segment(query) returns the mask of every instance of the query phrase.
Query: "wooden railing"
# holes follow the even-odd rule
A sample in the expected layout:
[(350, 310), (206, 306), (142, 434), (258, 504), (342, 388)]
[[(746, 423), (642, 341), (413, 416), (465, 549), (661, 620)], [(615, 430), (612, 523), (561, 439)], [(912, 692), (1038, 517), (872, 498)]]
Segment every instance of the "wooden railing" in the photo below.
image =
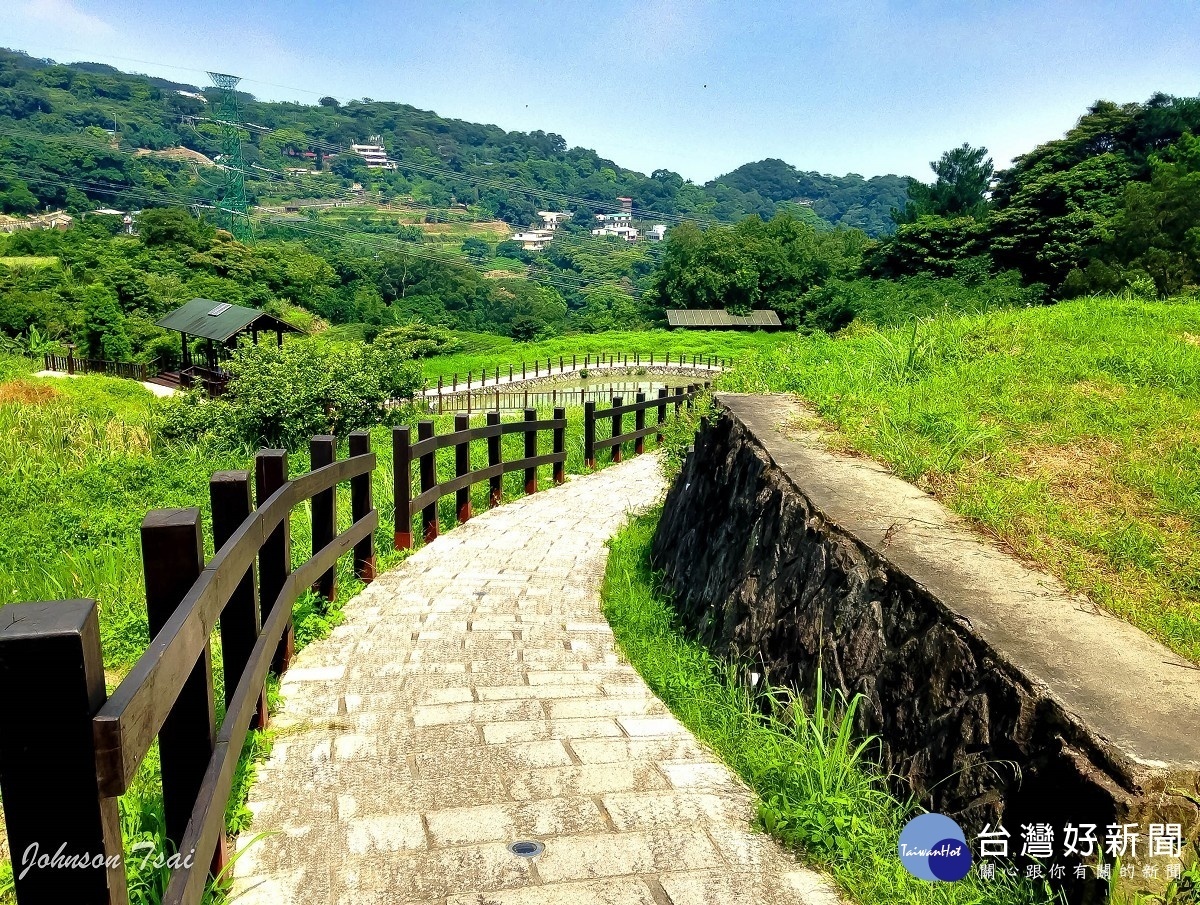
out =
[[(215, 557), (205, 565), (199, 509), (152, 510), (141, 526), (150, 646), (107, 701), (95, 600), (12, 604), (0, 610), (0, 676), (7, 695), (1, 704), (0, 781), (10, 847), (17, 865), (28, 851), (86, 858), (89, 869), (51, 864), (16, 873), (15, 888), (19, 905), (125, 905), (128, 897), (116, 797), (126, 792), (156, 738), (159, 743), (166, 837), (181, 859), (174, 867), (163, 902), (167, 905), (199, 904), (208, 880), (226, 864), (225, 810), (248, 728), (265, 725), (265, 683), (269, 669), (284, 670), (290, 657), (292, 604), (311, 585), (332, 598), (334, 570), (339, 557), (353, 550), (355, 572), (365, 581), (374, 576), (373, 536), (379, 517), (371, 502), (370, 479), (376, 463), (366, 432), (350, 435), (350, 457), (336, 462), (334, 437), (312, 438), (313, 471), (287, 481), (286, 451), (265, 449), (256, 457), (257, 508), (251, 509), (249, 472), (217, 472), (211, 480)], [(312, 501), (312, 557), (292, 572), (289, 517), (293, 507)], [(210, 636), (220, 622), (227, 712), (219, 728), (215, 725)], [(338, 483), (350, 482), (353, 525), (337, 534), (335, 494)]]
[(102, 374), (110, 376), (144, 381), (158, 373), (157, 362), (147, 363), (114, 361), (79, 358), (72, 355), (66, 356), (44, 353), (44, 370), (73, 374)]
[[(596, 451), (606, 448), (610, 449), (610, 462), (621, 462), (624, 445), (629, 442), (635, 443), (635, 456), (644, 453), (644, 438), (655, 433), (660, 443), (662, 439), (661, 425), (667, 420), (668, 407), (673, 406), (675, 415), (679, 414), (684, 404), (690, 409), (702, 387), (694, 384), (685, 389), (677, 386), (672, 394), (665, 387), (660, 389), (656, 399), (647, 400), (644, 393), (637, 393), (634, 404), (624, 404), (622, 397), (613, 397), (609, 409), (597, 410), (593, 401), (586, 402), (584, 408), (584, 454), (586, 466), (596, 468)], [(608, 438), (596, 440), (596, 422), (611, 418), (611, 432)], [(624, 431), (624, 416), (632, 413), (635, 417), (634, 429), (628, 432)], [(646, 426), (646, 412), (652, 408), (656, 410), (656, 423)]]
[(431, 399), (427, 400), (429, 410), (435, 410), (437, 414), (463, 412), (470, 414), (489, 410), (508, 411), (518, 411), (527, 408), (542, 408), (564, 406), (583, 406), (589, 401), (600, 403), (619, 395), (638, 393), (638, 384), (632, 382), (627, 386), (608, 384), (592, 388), (535, 390), (507, 390), (497, 387), (436, 397), (436, 403)]
[[(503, 474), (523, 471), (525, 494), (536, 493), (538, 468), (552, 465), (554, 484), (564, 483), (567, 456), (565, 444), (566, 420), (565, 408), (554, 409), (552, 420), (538, 420), (536, 409), (525, 409), (524, 420), (502, 423), (499, 411), (487, 412), (487, 425), (470, 428), (468, 414), (456, 414), (454, 432), (436, 436), (432, 419), (418, 422), (417, 442), (413, 443), (409, 426), (393, 427), (394, 496), (396, 511), (395, 547), (401, 550), (413, 547), (412, 522), (420, 512), (423, 538), (427, 544), (439, 534), (438, 503), (442, 497), (455, 493), (457, 520), (461, 524), (472, 516), (470, 496), (471, 485), (489, 481), (489, 507), (501, 503)], [(450, 447), (455, 449), (455, 477), (448, 481), (437, 481), (436, 451)], [(501, 437), (516, 433), (523, 436), (523, 457), (503, 461)], [(470, 469), (470, 446), (472, 442), (487, 440), (488, 466), (474, 470)], [(538, 455), (538, 438), (541, 431), (552, 431), (552, 453)], [(413, 462), (418, 464), (419, 494), (413, 497)]]
[[(96, 602), (79, 600), (10, 604), (0, 612), (0, 784), (19, 905), (126, 905), (128, 897), (117, 797), (128, 791), (156, 738), (159, 745), (166, 840), (179, 857), (172, 867), (164, 905), (198, 905), (208, 881), (226, 866), (225, 813), (247, 731), (266, 726), (265, 682), (269, 671), (283, 673), (292, 655), (292, 605), (307, 587), (332, 601), (338, 558), (352, 551), (354, 572), (365, 582), (375, 577), (374, 533), (380, 519), (372, 504), (371, 481), (376, 462), (367, 432), (349, 435), (349, 459), (336, 460), (336, 438), (321, 435), (310, 440), (312, 471), (288, 480), (286, 450), (262, 450), (255, 456), (254, 508), (249, 471), (221, 471), (211, 477), (213, 559), (206, 564), (199, 509), (151, 510), (140, 527), (151, 644), (107, 700)], [(566, 410), (559, 406), (547, 420), (528, 408), (522, 420), (502, 422), (499, 411), (488, 412), (483, 426), (471, 427), (468, 414), (457, 414), (452, 432), (437, 436), (433, 420), (419, 421), (415, 443), (408, 425), (393, 428), (394, 547), (410, 550), (417, 516), (424, 542), (439, 536), (438, 501), (453, 493), (459, 524), (472, 518), (471, 486), (488, 481), (487, 506), (501, 503), (505, 474), (523, 472), (525, 495), (539, 491), (539, 469), (550, 467), (554, 485), (566, 480)], [(609, 448), (615, 462), (628, 442), (641, 454), (646, 436), (659, 431), (672, 408), (690, 407), (701, 388), (696, 384), (625, 406), (619, 397), (602, 412), (586, 402), (583, 439), (587, 465), (594, 468), (597, 449)], [(289, 513), (305, 501), (311, 502), (312, 556), (293, 572)], [(226, 714), (216, 725), (210, 636), (220, 626)], [(336, 487), (350, 484), (351, 526), (337, 533)], [(438, 481), (437, 452), (454, 448), (455, 477)], [(521, 456), (505, 460), (502, 439), (521, 434)], [(487, 443), (487, 466), (471, 469), (472, 443)], [(612, 420), (611, 436), (597, 440), (597, 419)], [(22, 868), (30, 851), (47, 857), (26, 871)], [(539, 453), (539, 439), (549, 432), (551, 451)], [(623, 418), (634, 414), (635, 430), (626, 433)], [(650, 409), (657, 411), (654, 425), (645, 424)]]
[(500, 365), (491, 370), (484, 368), (477, 374), (471, 369), (461, 380), (458, 373), (438, 377), (436, 386), (426, 388), (425, 394), (438, 396), (511, 383), (554, 376), (566, 376), (593, 369), (607, 370), (630, 367), (687, 368), (710, 371), (720, 371), (731, 366), (731, 359), (719, 356), (678, 353), (623, 353), (617, 354), (604, 352), (594, 354), (549, 356), (529, 362), (522, 360), (519, 365), (507, 365), (507, 373)]

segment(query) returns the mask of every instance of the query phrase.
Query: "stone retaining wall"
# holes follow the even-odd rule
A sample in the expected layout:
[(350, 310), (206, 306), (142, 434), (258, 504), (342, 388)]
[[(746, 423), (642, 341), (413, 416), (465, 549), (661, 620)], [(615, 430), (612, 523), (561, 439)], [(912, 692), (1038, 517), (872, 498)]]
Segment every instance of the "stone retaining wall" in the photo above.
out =
[[(719, 653), (751, 665), (774, 683), (811, 691), (820, 664), (828, 685), (861, 698), (858, 730), (879, 737), (882, 763), (901, 795), (915, 795), (925, 807), (957, 817), (971, 835), (1002, 820), (1019, 852), (1021, 823), (1047, 822), (1060, 829), (1066, 823), (1111, 823), (1138, 823), (1144, 836), (1151, 822), (1179, 822), (1194, 840), (1200, 827), (1200, 671), (1134, 629), (1068, 593), (1055, 579), (1026, 567), (980, 539), (934, 500), (869, 461), (831, 452), (803, 424), (808, 412), (786, 397), (718, 396), (722, 415), (702, 433), (668, 494), (653, 548), (653, 564), (664, 571), (684, 624)], [(1068, 884), (1073, 901), (1094, 901), (1099, 892), (1093, 887)]]

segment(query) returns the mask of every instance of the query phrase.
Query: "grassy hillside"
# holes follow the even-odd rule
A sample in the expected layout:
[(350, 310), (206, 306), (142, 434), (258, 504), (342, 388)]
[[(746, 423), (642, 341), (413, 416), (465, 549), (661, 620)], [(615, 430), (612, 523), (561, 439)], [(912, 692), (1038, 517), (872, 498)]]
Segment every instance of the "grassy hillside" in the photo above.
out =
[(793, 392), (807, 398), (830, 428), (829, 443), (866, 452), (924, 488), (1020, 556), (1051, 571), (1108, 610), (1138, 626), (1196, 663), (1200, 660), (1200, 302), (1195, 297), (1159, 302), (1113, 298), (1086, 298), (1042, 308), (997, 310), (981, 315), (936, 317), (910, 326), (886, 329), (856, 328), (836, 338), (819, 334), (759, 352), (718, 383), (728, 390)]

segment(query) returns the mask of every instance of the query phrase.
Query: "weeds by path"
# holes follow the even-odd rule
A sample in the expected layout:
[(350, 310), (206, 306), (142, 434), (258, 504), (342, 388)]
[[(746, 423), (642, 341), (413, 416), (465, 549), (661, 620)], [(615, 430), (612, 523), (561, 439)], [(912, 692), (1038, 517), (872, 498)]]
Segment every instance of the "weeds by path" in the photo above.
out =
[[(995, 881), (976, 880), (973, 875), (958, 883), (933, 884), (913, 878), (903, 869), (896, 852), (901, 827), (917, 810), (891, 796), (866, 755), (867, 743), (852, 736), (853, 702), (842, 702), (817, 685), (814, 708), (807, 709), (791, 694), (777, 689), (750, 690), (731, 665), (722, 662), (680, 631), (674, 610), (658, 588), (649, 565), (649, 548), (660, 512), (638, 516), (609, 543), (611, 549), (602, 594), (604, 610), (623, 653), (672, 712), (752, 787), (759, 797), (759, 826), (803, 852), (807, 859), (828, 870), (858, 904), (873, 905), (1037, 905), (1059, 901), (1048, 890), (998, 877)], [(762, 708), (765, 694), (773, 702)]]

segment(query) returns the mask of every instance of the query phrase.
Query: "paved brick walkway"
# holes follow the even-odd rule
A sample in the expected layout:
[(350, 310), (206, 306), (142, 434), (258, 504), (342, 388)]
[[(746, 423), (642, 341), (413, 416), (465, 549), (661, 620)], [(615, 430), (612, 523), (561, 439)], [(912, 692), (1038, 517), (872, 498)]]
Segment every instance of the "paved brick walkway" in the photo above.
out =
[[(581, 903), (612, 905), (825, 904), (838, 901), (821, 875), (802, 867), (770, 839), (749, 830), (752, 796), (674, 719), (614, 650), (613, 636), (598, 607), (607, 540), (633, 511), (656, 501), (664, 488), (655, 457), (645, 456), (480, 515), (423, 549), (349, 602), (346, 622), (328, 639), (305, 648), (287, 674), (277, 742), (251, 794), (254, 824), (241, 843), (264, 831), (273, 834), (252, 845), (237, 862), (239, 905), (401, 905), (407, 903), (530, 905)], [(546, 850), (534, 859), (516, 857), (506, 846), (519, 839), (539, 839)]]

